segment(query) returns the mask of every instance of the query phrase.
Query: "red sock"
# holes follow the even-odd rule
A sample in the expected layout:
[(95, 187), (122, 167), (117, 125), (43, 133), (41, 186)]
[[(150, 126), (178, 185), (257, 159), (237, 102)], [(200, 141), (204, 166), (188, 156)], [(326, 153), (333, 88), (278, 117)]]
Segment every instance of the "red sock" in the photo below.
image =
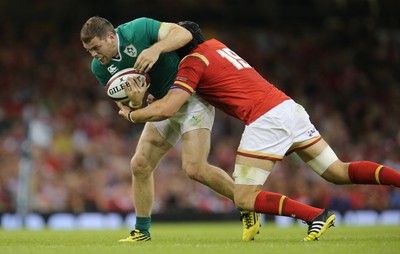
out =
[(254, 206), (254, 211), (257, 212), (273, 215), (278, 215), (296, 218), (306, 221), (309, 221), (317, 216), (323, 212), (323, 209), (312, 207), (301, 203), (291, 199), (281, 194), (264, 191), (262, 191), (257, 195)]
[(390, 168), (373, 162), (365, 161), (361, 161), (357, 162), (351, 162), (349, 166), (348, 172), (349, 176), (351, 182), (355, 184), (366, 184), (385, 185), (389, 185), (393, 186), (400, 187), (400, 173)]

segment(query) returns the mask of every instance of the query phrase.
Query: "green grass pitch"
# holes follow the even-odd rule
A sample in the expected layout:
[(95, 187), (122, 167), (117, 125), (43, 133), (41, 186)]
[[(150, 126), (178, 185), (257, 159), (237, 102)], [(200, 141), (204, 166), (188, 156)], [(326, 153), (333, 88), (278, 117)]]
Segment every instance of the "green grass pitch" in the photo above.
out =
[(400, 226), (362, 226), (358, 227), (340, 226), (328, 229), (319, 241), (309, 242), (302, 242), (301, 239), (305, 236), (306, 227), (297, 225), (287, 228), (279, 228), (271, 224), (263, 225), (255, 241), (247, 242), (241, 241), (241, 223), (224, 222), (226, 223), (208, 222), (210, 223), (154, 223), (151, 229), (152, 235), (152, 242), (130, 243), (119, 243), (118, 239), (128, 236), (129, 229), (88, 231), (81, 230), (71, 231), (60, 231), (42, 230), (36, 231), (18, 230), (12, 231), (0, 230), (0, 254), (16, 254), (35, 253), (46, 254), (51, 253), (64, 254), (68, 253), (81, 254), (119, 254), (125, 253), (148, 254), (180, 253), (188, 254), (193, 253), (210, 254), (215, 253), (219, 254), (276, 253), (288, 254), (292, 253), (307, 254), (321, 253), (325, 254), (336, 253), (366, 254), (371, 253), (400, 253)]

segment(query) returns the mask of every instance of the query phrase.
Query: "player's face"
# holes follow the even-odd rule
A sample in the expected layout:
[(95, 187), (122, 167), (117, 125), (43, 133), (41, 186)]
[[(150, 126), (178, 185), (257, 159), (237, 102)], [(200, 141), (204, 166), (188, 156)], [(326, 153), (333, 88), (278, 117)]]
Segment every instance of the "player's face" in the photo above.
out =
[(106, 39), (101, 39), (97, 37), (95, 37), (88, 43), (83, 43), (83, 47), (90, 53), (92, 57), (96, 58), (102, 65), (107, 64), (111, 61), (112, 57), (116, 55), (118, 53), (115, 41), (115, 36), (111, 35), (106, 37)]

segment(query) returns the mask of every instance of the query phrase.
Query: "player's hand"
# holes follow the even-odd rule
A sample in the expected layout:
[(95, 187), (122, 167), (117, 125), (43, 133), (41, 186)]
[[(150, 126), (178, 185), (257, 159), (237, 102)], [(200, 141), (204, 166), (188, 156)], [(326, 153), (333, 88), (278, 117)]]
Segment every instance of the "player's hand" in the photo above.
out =
[(120, 110), (119, 110), (118, 114), (125, 118), (127, 120), (131, 122), (133, 121), (131, 120), (129, 115), (132, 111), (133, 110), (129, 107), (120, 102), (116, 102), (116, 103)]
[(128, 78), (126, 83), (123, 84), (123, 87), (130, 101), (129, 104), (130, 107), (135, 109), (141, 107), (143, 100), (143, 98), (150, 84), (147, 84), (145, 79), (135, 77), (132, 77)]
[(136, 63), (135, 61), (134, 68), (140, 73), (147, 73), (151, 69), (158, 59), (160, 55), (161, 51), (159, 51), (157, 47), (153, 46), (151, 47), (146, 49), (141, 52), (137, 58)]

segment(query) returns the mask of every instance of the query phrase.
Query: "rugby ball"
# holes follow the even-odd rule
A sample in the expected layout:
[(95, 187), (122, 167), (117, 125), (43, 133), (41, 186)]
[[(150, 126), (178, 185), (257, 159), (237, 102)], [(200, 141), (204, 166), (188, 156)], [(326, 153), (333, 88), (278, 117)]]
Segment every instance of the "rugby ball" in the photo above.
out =
[(126, 83), (128, 78), (131, 77), (137, 77), (141, 79), (145, 79), (147, 84), (151, 83), (150, 82), (150, 78), (148, 74), (145, 74), (137, 72), (134, 68), (128, 68), (117, 72), (110, 78), (106, 85), (106, 92), (108, 96), (112, 99), (116, 101), (125, 103), (129, 101), (129, 99), (123, 87), (123, 84)]

